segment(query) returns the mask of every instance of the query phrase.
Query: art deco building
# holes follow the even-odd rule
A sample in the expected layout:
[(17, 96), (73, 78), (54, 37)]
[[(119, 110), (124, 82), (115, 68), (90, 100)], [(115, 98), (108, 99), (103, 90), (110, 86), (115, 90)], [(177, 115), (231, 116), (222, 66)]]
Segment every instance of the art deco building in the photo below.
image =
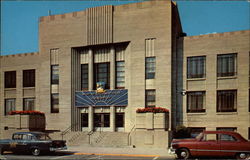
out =
[[(85, 137), (92, 136), (92, 140), (103, 138), (102, 145), (132, 145), (146, 147), (166, 147), (172, 131), (178, 125), (184, 125), (191, 128), (193, 136), (204, 129), (209, 130), (235, 130), (242, 134), (246, 139), (250, 133), (249, 84), (249, 31), (241, 31), (188, 37), (183, 33), (176, 3), (169, 1), (147, 1), (145, 2), (135, 3), (116, 6), (104, 6), (92, 8), (77, 12), (40, 17), (39, 28), (39, 52), (1, 56), (0, 103), (0, 138), (6, 138), (11, 133), (17, 131), (21, 122), (18, 116), (8, 115), (11, 110), (37, 110), (45, 113), (47, 131), (61, 131), (53, 133), (55, 137), (63, 133), (66, 139), (72, 142), (88, 143)], [(168, 109), (170, 113), (158, 114), (148, 114), (144, 117), (135, 110), (145, 107), (162, 107)]]

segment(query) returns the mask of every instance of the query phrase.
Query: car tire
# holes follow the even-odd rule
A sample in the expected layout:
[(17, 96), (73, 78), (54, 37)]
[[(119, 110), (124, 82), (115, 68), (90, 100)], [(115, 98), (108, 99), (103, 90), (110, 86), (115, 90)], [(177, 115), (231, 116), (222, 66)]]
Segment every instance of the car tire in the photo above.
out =
[(32, 151), (32, 155), (37, 156), (39, 156), (41, 152), (39, 148), (33, 148)]
[(236, 155), (236, 159), (239, 160), (248, 160), (250, 158), (250, 154), (248, 153), (239, 153)]
[(189, 158), (190, 157), (190, 153), (188, 149), (184, 148), (182, 148), (177, 151), (177, 155), (178, 159), (185, 159), (185, 160)]

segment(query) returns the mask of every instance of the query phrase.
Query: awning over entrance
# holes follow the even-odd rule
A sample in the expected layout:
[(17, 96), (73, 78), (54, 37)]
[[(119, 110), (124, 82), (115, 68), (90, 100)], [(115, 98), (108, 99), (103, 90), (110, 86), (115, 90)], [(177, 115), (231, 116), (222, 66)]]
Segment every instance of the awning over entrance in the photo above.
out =
[(127, 106), (128, 102), (128, 90), (124, 89), (121, 89), (117, 90), (107, 90), (103, 93), (98, 93), (95, 91), (76, 91), (75, 96), (75, 106), (78, 107), (97, 106)]

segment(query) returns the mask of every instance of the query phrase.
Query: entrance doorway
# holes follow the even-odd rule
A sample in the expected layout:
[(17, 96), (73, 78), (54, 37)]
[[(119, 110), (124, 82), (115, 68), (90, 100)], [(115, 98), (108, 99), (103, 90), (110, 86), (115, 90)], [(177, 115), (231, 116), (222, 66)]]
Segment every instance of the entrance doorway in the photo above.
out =
[(94, 113), (94, 125), (95, 129), (97, 127), (110, 127), (110, 113)]

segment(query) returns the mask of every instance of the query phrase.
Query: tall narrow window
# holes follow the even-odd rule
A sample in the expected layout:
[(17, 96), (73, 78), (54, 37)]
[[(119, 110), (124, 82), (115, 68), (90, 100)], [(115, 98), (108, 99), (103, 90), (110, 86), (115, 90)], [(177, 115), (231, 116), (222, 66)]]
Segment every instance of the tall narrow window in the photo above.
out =
[(88, 127), (88, 113), (81, 113), (81, 127)]
[(32, 70), (23, 70), (23, 87), (35, 87), (35, 69), (30, 69)]
[(188, 57), (187, 60), (187, 77), (188, 79), (195, 78), (204, 78), (205, 76), (205, 71), (206, 61), (206, 57), (204, 56), (200, 56), (196, 57)]
[(237, 54), (233, 53), (235, 54), (228, 54), (218, 55), (217, 58), (217, 76), (220, 77), (235, 76), (237, 74), (236, 65)]
[(59, 113), (59, 94), (57, 93), (53, 93), (55, 94), (51, 94), (51, 113)]
[(125, 62), (123, 61), (119, 61), (117, 62), (116, 63), (116, 88), (124, 88), (125, 86)]
[(115, 115), (115, 119), (116, 125), (115, 123), (117, 129), (119, 127), (124, 127), (124, 113), (116, 113)]
[(187, 95), (187, 111), (188, 113), (201, 112), (205, 112), (205, 92), (203, 91), (197, 91), (195, 92), (188, 92)]
[(155, 94), (155, 90), (146, 90), (146, 95), (145, 99), (146, 103), (146, 107), (155, 107), (155, 102), (156, 98)]
[(5, 115), (8, 115), (9, 112), (17, 110), (16, 109), (16, 105), (15, 98), (11, 98), (9, 99), (5, 99)]
[(227, 90), (223, 91), (217, 91), (217, 112), (236, 112), (237, 110), (237, 90)]
[(155, 64), (156, 66), (155, 61), (155, 57), (146, 57), (146, 64), (145, 68), (146, 72), (146, 79), (154, 79), (155, 77)]
[(59, 65), (51, 65), (51, 84), (59, 84)]
[(94, 88), (96, 88), (96, 82), (104, 82), (105, 84), (105, 88), (108, 89), (110, 88), (110, 64), (108, 63), (95, 63), (95, 81)]
[(24, 98), (23, 101), (23, 109), (24, 111), (31, 110), (35, 110), (35, 98)]
[(88, 90), (88, 64), (81, 64), (81, 86), (82, 90)]
[(4, 76), (4, 80), (5, 88), (16, 88), (16, 71), (8, 71), (6, 72), (5, 72)]

